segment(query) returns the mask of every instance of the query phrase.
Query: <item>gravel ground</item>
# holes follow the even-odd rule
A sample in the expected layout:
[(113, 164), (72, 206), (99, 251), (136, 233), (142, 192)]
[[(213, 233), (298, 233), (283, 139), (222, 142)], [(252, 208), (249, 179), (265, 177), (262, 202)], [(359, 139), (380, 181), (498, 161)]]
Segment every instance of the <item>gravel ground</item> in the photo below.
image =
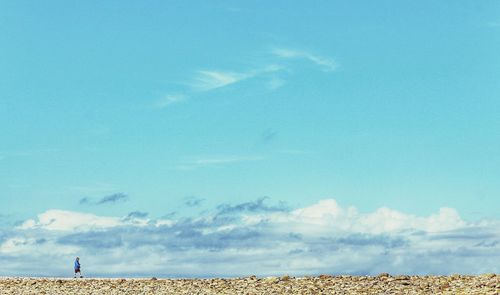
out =
[(287, 276), (263, 278), (252, 277), (227, 279), (220, 278), (208, 279), (76, 279), (38, 278), (0, 278), (0, 294), (143, 294), (500, 294), (500, 275), (490, 274), (475, 276), (454, 275), (450, 276), (391, 276), (387, 274), (381, 274), (375, 277), (361, 276), (336, 276), (322, 275), (318, 277), (291, 277)]

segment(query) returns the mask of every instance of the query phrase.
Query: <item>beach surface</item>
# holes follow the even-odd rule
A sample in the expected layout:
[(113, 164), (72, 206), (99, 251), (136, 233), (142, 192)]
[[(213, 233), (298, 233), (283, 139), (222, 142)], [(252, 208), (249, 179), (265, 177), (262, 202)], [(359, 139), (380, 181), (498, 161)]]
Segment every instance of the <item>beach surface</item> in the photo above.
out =
[(133, 279), (129, 278), (115, 279), (98, 279), (86, 278), (82, 279), (54, 278), (0, 278), (0, 294), (154, 294), (500, 294), (500, 274), (487, 274), (475, 276), (454, 275), (450, 276), (393, 276), (386, 274), (381, 274), (377, 276), (335, 276), (323, 275), (316, 277), (291, 277), (287, 276), (262, 278), (253, 276), (243, 278), (183, 279), (161, 279), (151, 278)]

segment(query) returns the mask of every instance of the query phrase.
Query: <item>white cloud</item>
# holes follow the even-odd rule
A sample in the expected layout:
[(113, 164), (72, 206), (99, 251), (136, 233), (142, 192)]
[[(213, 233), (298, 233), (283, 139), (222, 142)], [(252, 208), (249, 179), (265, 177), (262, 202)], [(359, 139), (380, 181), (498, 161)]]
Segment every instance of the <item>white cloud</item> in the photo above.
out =
[(278, 78), (274, 77), (276, 78), (272, 78), (268, 83), (268, 87), (270, 90), (274, 90), (278, 89), (282, 87), (286, 84), (286, 81), (284, 79)]
[(39, 215), (38, 216), (37, 220), (30, 219), (24, 222), (20, 227), (20, 229), (43, 229), (48, 230), (71, 231), (87, 230), (108, 228), (118, 226), (123, 224), (119, 218), (109, 217), (102, 217), (92, 214), (58, 210), (49, 210)]
[(215, 70), (204, 70), (198, 71), (194, 79), (190, 84), (194, 91), (207, 91), (231, 85), (242, 81), (260, 76), (269, 73), (277, 72), (283, 70), (282, 66), (274, 64), (271, 64), (264, 67), (251, 70), (244, 72), (225, 71)]
[(332, 71), (337, 68), (337, 64), (333, 59), (317, 55), (304, 51), (289, 49), (280, 48), (276, 48), (271, 51), (275, 55), (282, 58), (291, 59), (300, 58), (305, 59), (323, 68), (328, 71)]
[(277, 224), (285, 225), (295, 232), (306, 235), (311, 234), (311, 227), (321, 235), (328, 234), (335, 234), (352, 232), (364, 234), (396, 234), (406, 231), (414, 231), (439, 232), (453, 230), (467, 226), (466, 222), (461, 219), (456, 210), (449, 208), (441, 208), (438, 213), (425, 217), (420, 217), (413, 215), (407, 214), (383, 207), (378, 209), (371, 213), (360, 214), (355, 207), (341, 208), (334, 199), (325, 199), (311, 206), (297, 209), (288, 213), (279, 212), (263, 216), (258, 220), (259, 216), (254, 216), (253, 222), (267, 220)]
[[(271, 63), (263, 67), (259, 67), (244, 71), (236, 71), (213, 69), (196, 70), (194, 77), (186, 83), (189, 88), (183, 90), (184, 92), (195, 96), (197, 92), (203, 92), (218, 89), (238, 83), (249, 79), (258, 78), (265, 78), (264, 86), (271, 90), (275, 90), (283, 86), (287, 82), (282, 77), (272, 76), (270, 74), (284, 71), (286, 68), (278, 63)], [(280, 48), (271, 50), (271, 54), (280, 58), (292, 59), (296, 59), (300, 58), (305, 59), (321, 67), (326, 71), (332, 71), (336, 69), (337, 65), (332, 59), (303, 51)], [(157, 101), (154, 106), (157, 108), (164, 108), (187, 99), (187, 95), (174, 94), (170, 94)]]
[(334, 199), (320, 201), (315, 205), (293, 211), (292, 215), (294, 219), (304, 223), (315, 221), (323, 226), (333, 228), (347, 232), (352, 232), (372, 234), (391, 233), (396, 233), (408, 230), (421, 230), (431, 232), (453, 230), (467, 225), (453, 208), (440, 208), (439, 213), (426, 217), (419, 217), (402, 213), (385, 207), (377, 209), (374, 213), (360, 214), (355, 207), (341, 208)]
[(181, 102), (187, 99), (187, 96), (180, 94), (170, 94), (165, 96), (156, 102), (155, 105), (156, 108), (164, 108), (169, 106), (175, 103)]
[(233, 84), (252, 77), (252, 74), (231, 72), (217, 71), (198, 71), (198, 75), (196, 76), (192, 86), (195, 90), (202, 91), (212, 90)]
[(443, 208), (427, 217), (408, 214), (384, 207), (367, 213), (361, 213), (354, 207), (342, 207), (333, 199), (322, 200), (310, 206), (289, 210), (282, 206), (273, 206), (265, 204), (266, 198), (255, 201), (233, 205), (221, 204), (216, 210), (197, 217), (168, 220), (139, 218), (99, 216), (86, 213), (50, 210), (16, 228), (0, 232), (0, 275), (19, 275), (43, 272), (44, 275), (65, 275), (64, 264), (71, 265), (71, 259), (78, 254), (84, 262), (86, 273), (105, 276), (113, 275), (200, 276), (280, 275), (286, 273), (294, 275), (329, 273), (374, 274), (381, 272), (420, 274), (500, 272), (500, 220), (465, 222), (453, 208)]
[(217, 156), (201, 157), (189, 159), (185, 160), (175, 167), (180, 170), (191, 170), (204, 167), (211, 166), (221, 166), (243, 162), (258, 161), (264, 158), (261, 156), (252, 156), (230, 155), (220, 155), (222, 156)]

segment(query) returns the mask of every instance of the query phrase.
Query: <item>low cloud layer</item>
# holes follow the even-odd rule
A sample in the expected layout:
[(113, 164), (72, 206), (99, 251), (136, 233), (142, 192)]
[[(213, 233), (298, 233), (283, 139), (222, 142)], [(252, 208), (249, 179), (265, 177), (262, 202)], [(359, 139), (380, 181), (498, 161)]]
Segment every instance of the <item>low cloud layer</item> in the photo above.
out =
[(56, 276), (70, 275), (73, 256), (80, 256), (84, 273), (89, 276), (186, 276), (190, 277), (259, 275), (263, 276), (284, 274), (299, 275), (327, 273), (341, 274), (376, 274), (381, 272), (419, 274), (479, 273), (500, 271), (500, 221), (494, 220), (471, 223), (464, 221), (454, 209), (444, 208), (429, 216), (414, 216), (383, 207), (370, 213), (360, 213), (355, 207), (342, 207), (333, 199), (324, 200), (310, 206), (291, 210), (281, 205), (268, 205), (266, 198), (233, 205), (223, 204), (204, 216), (176, 219), (153, 219), (144, 212), (133, 212), (123, 217), (113, 217), (58, 210), (49, 210), (15, 228), (7, 229), (0, 234), (0, 275), (33, 275)]

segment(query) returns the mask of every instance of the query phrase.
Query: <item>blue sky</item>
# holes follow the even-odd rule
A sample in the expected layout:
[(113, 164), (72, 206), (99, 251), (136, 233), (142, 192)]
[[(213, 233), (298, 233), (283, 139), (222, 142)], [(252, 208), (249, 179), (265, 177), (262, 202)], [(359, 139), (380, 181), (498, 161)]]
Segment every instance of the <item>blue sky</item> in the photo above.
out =
[[(452, 224), (437, 231), (489, 232), (476, 238), (491, 250), (500, 245), (500, 233), (491, 228), (499, 221), (500, 195), (500, 7), (499, 1), (394, 1), (324, 2), (254, 1), (239, 4), (232, 1), (132, 2), (5, 1), (0, 3), (0, 231), (0, 261), (15, 261), (18, 245), (35, 245), (55, 229), (50, 247), (68, 247), (65, 231), (81, 231), (87, 235), (108, 230), (128, 241), (134, 239), (114, 227), (139, 226), (129, 220), (136, 219), (156, 230), (144, 230), (142, 240), (157, 239), (157, 226), (185, 227), (188, 219), (202, 233), (200, 241), (223, 238), (205, 236), (207, 228), (199, 229), (195, 220), (209, 218), (211, 227), (229, 227), (213, 220), (230, 207), (244, 225), (249, 215), (265, 214), (274, 226), (252, 230), (271, 240), (278, 221), (328, 201), (344, 211), (355, 207), (361, 228), (346, 228), (343, 234), (377, 241), (390, 234), (403, 245), (411, 239), (394, 230), (434, 231), (426, 224), (436, 216), (450, 216)], [(76, 225), (53, 229), (43, 218), (66, 219), (65, 211), (97, 223), (85, 230)], [(365, 219), (384, 218), (388, 224), (412, 219), (413, 228), (389, 227), (380, 232), (364, 226)], [(394, 265), (394, 271), (423, 273), (416, 260)], [(14, 264), (4, 274), (26, 274), (23, 264)], [(461, 271), (474, 263), (467, 265), (429, 270), (437, 272)], [(284, 268), (260, 267), (260, 273), (284, 272)], [(288, 268), (291, 273), (314, 273), (305, 267)], [(68, 257), (91, 249), (66, 248)], [(353, 268), (350, 273), (370, 273), (380, 269)], [(182, 275), (211, 275), (183, 268)], [(321, 245), (314, 237), (303, 237), (307, 245)], [(324, 235), (337, 224), (327, 220)], [(145, 269), (127, 274), (149, 274), (154, 269)], [(239, 250), (240, 244), (216, 249)], [(315, 254), (327, 255), (330, 250), (323, 248)], [(471, 272), (499, 270), (486, 267)], [(220, 274), (240, 274), (237, 269)], [(499, 255), (488, 259), (498, 263)], [(165, 275), (181, 274), (165, 271)]]

